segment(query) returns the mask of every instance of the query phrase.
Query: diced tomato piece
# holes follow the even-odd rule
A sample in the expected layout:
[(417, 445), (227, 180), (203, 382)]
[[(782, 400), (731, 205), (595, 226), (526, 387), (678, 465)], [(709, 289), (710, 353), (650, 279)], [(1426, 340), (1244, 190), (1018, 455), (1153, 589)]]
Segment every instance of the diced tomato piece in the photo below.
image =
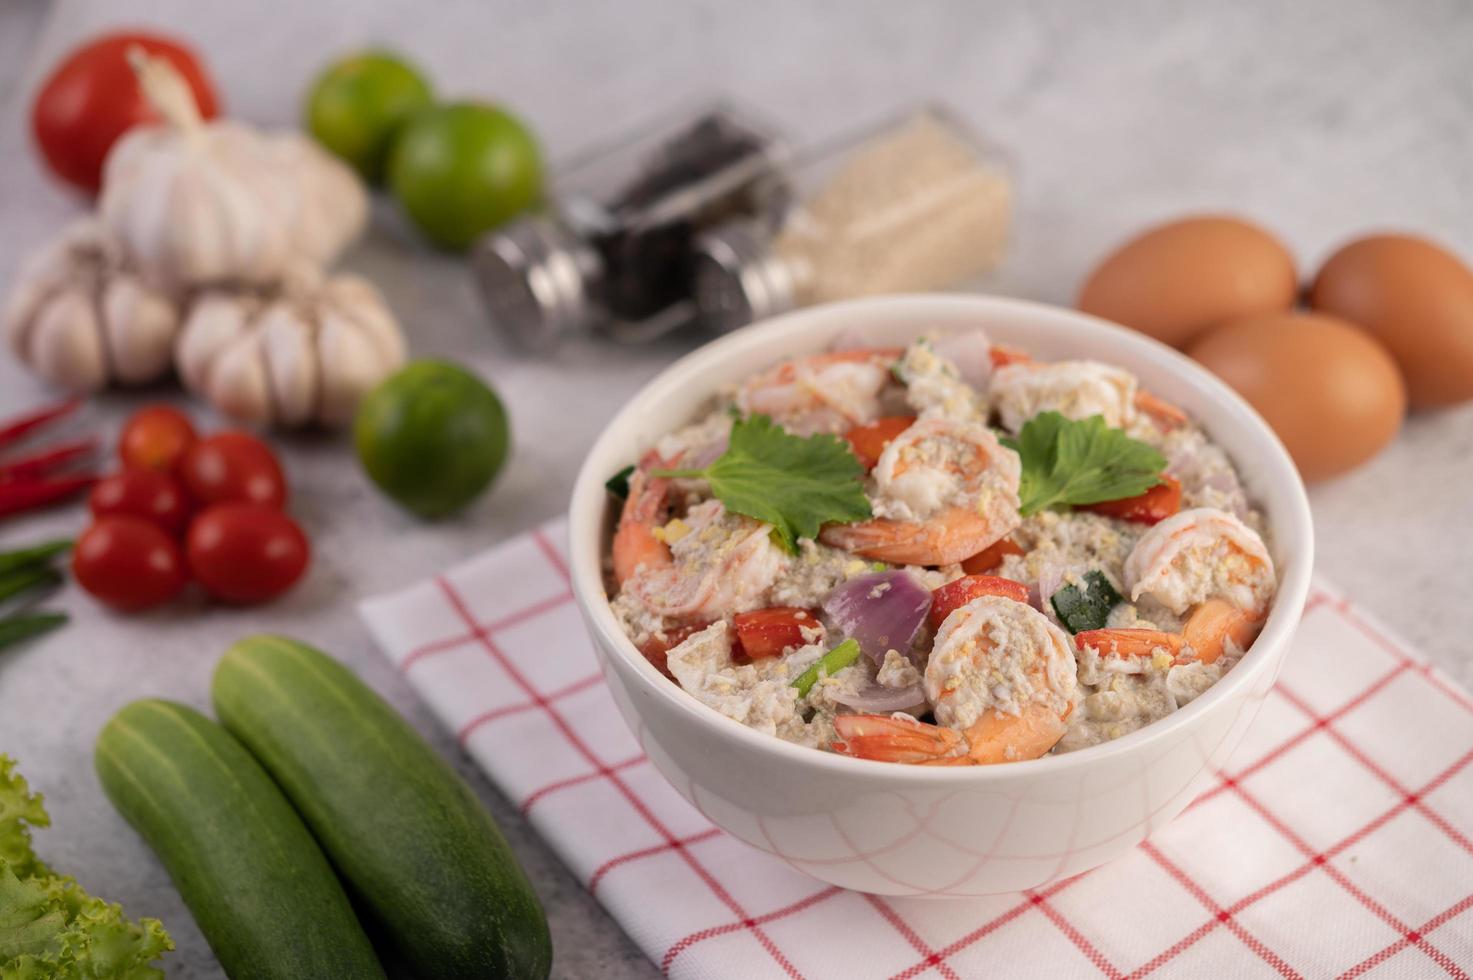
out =
[(1021, 555), (1025, 553), (1023, 548), (1007, 538), (1003, 538), (982, 551), (962, 562), (961, 567), (968, 575), (981, 575), (991, 573), (1001, 565), (1004, 558), (1010, 555)]
[(1030, 362), (1033, 358), (1028, 354), (1020, 350), (999, 345), (992, 345), (989, 351), (990, 360), (994, 369), (1018, 363)]
[(867, 470), (873, 469), (877, 464), (880, 456), (891, 441), (911, 426), (916, 420), (914, 416), (896, 416), (881, 418), (871, 423), (851, 429), (843, 436), (849, 443), (853, 451)]
[(1181, 508), (1182, 486), (1177, 480), (1169, 476), (1163, 476), (1164, 482), (1137, 496), (1081, 506), (1079, 509), (1129, 521), (1153, 525), (1179, 512)]
[(711, 624), (701, 623), (675, 627), (665, 631), (665, 640), (659, 639), (658, 635), (652, 637), (639, 647), (640, 652), (663, 674), (673, 680), (673, 676), (668, 669), (667, 660), (667, 653), (693, 635), (704, 630)]
[(792, 607), (773, 607), (735, 615), (733, 622), (736, 633), (736, 652), (752, 660), (778, 656), (788, 649), (801, 646), (809, 641), (804, 638), (803, 630), (823, 630), (816, 614), (809, 610)]
[(951, 613), (974, 599), (984, 596), (998, 596), (1028, 603), (1028, 589), (1024, 584), (1010, 579), (987, 575), (968, 575), (933, 590), (929, 621), (932, 628), (937, 630)]

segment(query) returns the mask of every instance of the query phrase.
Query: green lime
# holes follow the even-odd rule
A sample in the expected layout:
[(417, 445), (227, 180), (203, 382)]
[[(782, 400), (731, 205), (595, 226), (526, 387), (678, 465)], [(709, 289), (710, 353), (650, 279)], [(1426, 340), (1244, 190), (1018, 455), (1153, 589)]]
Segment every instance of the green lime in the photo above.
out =
[(526, 127), (512, 115), (494, 106), (470, 103), (438, 105), (415, 114), (395, 140), (388, 164), (389, 185), (405, 210), (427, 236), (443, 248), (464, 249), (482, 234), (539, 202), (542, 188), (542, 165), (536, 141)]
[(394, 136), (410, 115), (430, 104), (432, 97), (430, 86), (414, 66), (388, 51), (364, 51), (334, 62), (320, 75), (308, 93), (305, 110), (307, 128), (321, 144), (355, 168), (369, 183), (380, 184)]
[(384, 492), (412, 512), (427, 518), (439, 517), (460, 509), (482, 493), (501, 469), (508, 454), (510, 438), (506, 413), (498, 396), (475, 375), (453, 363), (434, 360), (414, 361), (381, 383), (361, 403), (355, 420), (354, 437), (360, 461), (371, 478)]

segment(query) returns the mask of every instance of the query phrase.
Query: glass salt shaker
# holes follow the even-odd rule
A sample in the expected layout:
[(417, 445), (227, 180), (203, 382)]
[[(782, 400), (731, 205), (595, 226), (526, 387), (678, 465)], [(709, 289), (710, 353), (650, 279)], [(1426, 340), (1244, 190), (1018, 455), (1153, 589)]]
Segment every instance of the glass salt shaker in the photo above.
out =
[(790, 172), (797, 197), (777, 222), (732, 221), (701, 236), (696, 247), (694, 289), (701, 324), (721, 333), (799, 306), (859, 296), (946, 288), (970, 281), (995, 266), (1004, 254), (1009, 229), (1012, 197), (1010, 170), (998, 152), (987, 147), (958, 117), (941, 107), (927, 106), (877, 127), (844, 137), (796, 160)]
[(696, 311), (691, 292), (695, 238), (711, 228), (735, 220), (769, 227), (786, 208), (785, 143), (731, 106), (719, 105), (685, 113), (589, 152), (557, 175), (558, 201), (550, 211), (517, 220), (479, 240), (471, 256), (473, 271), (492, 324), (526, 350), (551, 351), (566, 337), (588, 332), (628, 344), (648, 341), (693, 322)]

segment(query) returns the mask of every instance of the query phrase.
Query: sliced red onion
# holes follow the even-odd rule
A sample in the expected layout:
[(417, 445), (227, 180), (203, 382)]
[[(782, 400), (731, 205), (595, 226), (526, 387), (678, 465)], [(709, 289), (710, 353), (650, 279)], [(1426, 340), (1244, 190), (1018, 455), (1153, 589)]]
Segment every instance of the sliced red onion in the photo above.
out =
[(1040, 571), (1036, 585), (1030, 591), (1030, 603), (1046, 614), (1052, 614), (1052, 608), (1049, 602), (1054, 592), (1058, 590), (1064, 580), (1065, 567), (1061, 565), (1047, 564)]
[(932, 347), (936, 354), (952, 362), (958, 369), (962, 381), (972, 386), (985, 390), (989, 382), (992, 371), (991, 344), (985, 332), (979, 328), (959, 332), (939, 335), (933, 342)]
[(930, 608), (932, 593), (903, 570), (890, 570), (859, 576), (838, 586), (824, 601), (823, 609), (835, 629), (843, 636), (857, 640), (863, 652), (877, 664), (882, 663), (887, 651), (893, 648), (907, 655), (915, 637)]
[(704, 469), (712, 463), (724, 453), (728, 447), (729, 436), (723, 436), (693, 455), (690, 462), (683, 464), (683, 468), (696, 469)]
[(860, 713), (885, 713), (899, 711), (917, 707), (926, 703), (924, 691), (920, 682), (901, 688), (890, 688), (873, 682), (870, 685), (858, 692), (832, 695), (835, 701)]

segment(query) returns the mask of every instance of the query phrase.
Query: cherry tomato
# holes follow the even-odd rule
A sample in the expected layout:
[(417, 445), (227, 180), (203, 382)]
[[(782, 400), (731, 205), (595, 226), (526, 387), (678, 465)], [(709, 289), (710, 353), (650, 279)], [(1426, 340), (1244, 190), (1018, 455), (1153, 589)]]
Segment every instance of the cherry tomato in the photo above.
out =
[(184, 413), (170, 405), (151, 405), (137, 411), (129, 418), (122, 431), (119, 442), (119, 453), (125, 469), (151, 469), (169, 471), (174, 470), (190, 446), (196, 442), (197, 436), (193, 425)]
[(1023, 548), (1007, 538), (1003, 538), (982, 551), (964, 560), (961, 564), (963, 571), (970, 575), (975, 575), (991, 573), (999, 567), (1006, 556), (1013, 555), (1021, 555), (1025, 553)]
[(127, 58), (127, 51), (136, 44), (150, 54), (168, 60), (183, 76), (192, 91), (203, 119), (213, 118), (219, 111), (213, 84), (189, 47), (157, 34), (121, 33), (101, 36), (73, 51), (60, 63), (40, 89), (32, 108), (32, 130), (42, 154), (55, 175), (94, 195), (100, 188), (104, 161), (112, 145), (126, 130), (141, 123), (158, 121), (158, 116), (143, 94)]
[(1171, 476), (1162, 476), (1163, 482), (1134, 497), (1085, 505), (1078, 509), (1133, 522), (1153, 525), (1179, 512), (1182, 498), (1182, 485)]
[(667, 657), (668, 652), (693, 635), (707, 628), (710, 623), (701, 623), (669, 628), (664, 632), (665, 640), (660, 640), (654, 635), (638, 648), (648, 661), (667, 677), (674, 679), (668, 668)]
[(137, 517), (155, 524), (176, 538), (182, 534), (188, 521), (191, 505), (179, 481), (171, 474), (160, 470), (136, 469), (121, 471), (103, 479), (94, 486), (89, 497), (89, 508), (96, 519), (115, 514)]
[(789, 648), (801, 646), (808, 642), (803, 635), (804, 629), (822, 631), (822, 627), (814, 612), (794, 607), (773, 607), (737, 614), (733, 620), (738, 652), (753, 660), (779, 656)]
[(230, 501), (249, 502), (280, 509), (284, 505), (287, 493), (283, 471), (276, 456), (266, 444), (250, 434), (239, 431), (224, 431), (196, 442), (184, 456), (180, 472), (187, 491), (200, 505)]
[(916, 420), (914, 416), (894, 416), (881, 418), (869, 424), (853, 428), (844, 434), (844, 438), (850, 445), (852, 450), (866, 470), (871, 470), (876, 466), (883, 451), (893, 440), (912, 425)]
[(989, 358), (994, 369), (1020, 363), (1025, 363), (1032, 360), (1030, 355), (1020, 350), (1000, 345), (993, 345), (989, 352)]
[(228, 502), (213, 505), (201, 513), (191, 524), (186, 541), (189, 566), (197, 579), (213, 597), (230, 603), (251, 604), (272, 599), (291, 588), (299, 579), (309, 563), (310, 549), (307, 537), (296, 522), (279, 510), (255, 503)]
[(181, 591), (188, 580), (178, 545), (157, 525), (137, 517), (115, 514), (102, 517), (82, 534), (73, 550), (72, 569), (75, 579), (86, 591), (105, 604), (124, 612), (141, 611), (167, 602)]
[(929, 621), (932, 629), (938, 629), (951, 613), (973, 600), (982, 596), (998, 596), (1028, 603), (1028, 588), (1023, 584), (1009, 579), (987, 575), (968, 575), (933, 590)]

